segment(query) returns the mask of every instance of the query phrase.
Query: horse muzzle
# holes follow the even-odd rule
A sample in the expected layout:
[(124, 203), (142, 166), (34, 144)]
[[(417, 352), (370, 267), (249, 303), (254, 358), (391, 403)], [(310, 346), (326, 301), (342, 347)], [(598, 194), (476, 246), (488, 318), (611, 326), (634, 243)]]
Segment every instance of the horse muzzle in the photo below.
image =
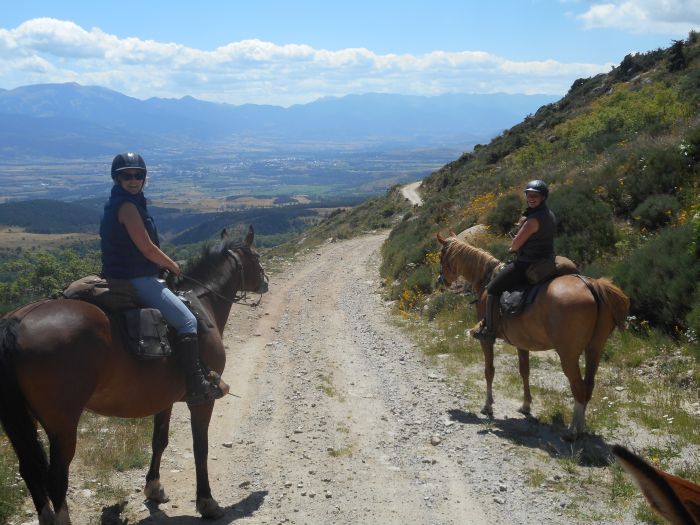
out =
[(262, 279), (258, 288), (255, 293), (263, 294), (268, 292), (269, 290), (269, 280), (266, 274), (263, 279)]

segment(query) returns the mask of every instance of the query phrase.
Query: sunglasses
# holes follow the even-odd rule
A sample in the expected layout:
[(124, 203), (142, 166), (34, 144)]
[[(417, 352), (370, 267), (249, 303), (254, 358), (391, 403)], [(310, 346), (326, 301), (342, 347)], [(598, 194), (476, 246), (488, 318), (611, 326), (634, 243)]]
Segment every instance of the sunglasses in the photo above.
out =
[(143, 181), (145, 179), (146, 175), (145, 173), (122, 173), (124, 174), (119, 174), (119, 176), (120, 180), (127, 181), (135, 180), (139, 181)]

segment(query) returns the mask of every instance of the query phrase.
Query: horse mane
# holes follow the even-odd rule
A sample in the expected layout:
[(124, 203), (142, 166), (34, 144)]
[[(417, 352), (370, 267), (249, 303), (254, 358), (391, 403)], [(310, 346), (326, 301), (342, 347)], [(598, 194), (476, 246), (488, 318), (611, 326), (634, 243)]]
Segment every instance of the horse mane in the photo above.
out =
[[(245, 253), (251, 253), (250, 247), (240, 240), (234, 239), (228, 239), (221, 242), (213, 244), (205, 244), (198, 258), (187, 264), (185, 272), (186, 276), (194, 280), (214, 286), (221, 285), (226, 278), (222, 273), (220, 267), (222, 263), (228, 256), (228, 251), (232, 251), (241, 250)], [(183, 289), (191, 289), (195, 286), (194, 281), (185, 278), (185, 282), (178, 288)]]
[(473, 282), (483, 282), (502, 262), (485, 250), (473, 246), (455, 236), (446, 238), (446, 256), (449, 260), (455, 272), (463, 276)]

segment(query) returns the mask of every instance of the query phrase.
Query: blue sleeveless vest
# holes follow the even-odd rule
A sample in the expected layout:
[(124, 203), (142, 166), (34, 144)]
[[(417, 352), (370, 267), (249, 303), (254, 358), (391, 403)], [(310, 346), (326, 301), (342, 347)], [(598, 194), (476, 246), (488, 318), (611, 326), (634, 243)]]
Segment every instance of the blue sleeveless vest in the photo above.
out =
[(130, 238), (125, 226), (118, 221), (118, 211), (122, 204), (129, 201), (135, 205), (143, 222), (150, 239), (156, 246), (160, 246), (156, 227), (152, 217), (148, 214), (145, 197), (142, 192), (136, 195), (131, 194), (118, 185), (114, 185), (109, 199), (105, 206), (100, 226), (102, 269), (102, 273), (104, 277), (127, 279), (138, 277), (157, 276), (158, 272), (158, 266), (143, 255)]

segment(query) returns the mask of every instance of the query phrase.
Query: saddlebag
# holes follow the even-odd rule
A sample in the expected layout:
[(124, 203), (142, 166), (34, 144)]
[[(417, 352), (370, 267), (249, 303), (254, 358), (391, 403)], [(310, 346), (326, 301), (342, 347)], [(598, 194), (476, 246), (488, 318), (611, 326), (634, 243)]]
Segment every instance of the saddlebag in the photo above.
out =
[(124, 316), (129, 346), (132, 352), (137, 358), (145, 360), (157, 359), (169, 356), (172, 351), (167, 337), (168, 327), (160, 311), (152, 308), (138, 308), (125, 311)]

